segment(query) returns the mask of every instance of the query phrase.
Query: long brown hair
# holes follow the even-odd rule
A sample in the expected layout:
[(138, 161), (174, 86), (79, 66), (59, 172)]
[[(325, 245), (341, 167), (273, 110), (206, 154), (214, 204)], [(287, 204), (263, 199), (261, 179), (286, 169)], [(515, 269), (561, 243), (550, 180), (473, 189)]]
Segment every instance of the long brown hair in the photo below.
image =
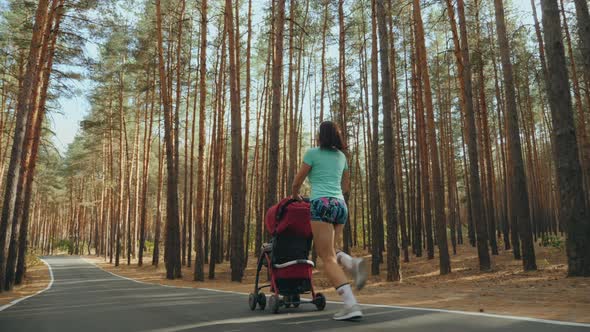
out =
[(337, 149), (343, 152), (347, 149), (346, 148), (341, 132), (338, 126), (334, 122), (330, 121), (325, 121), (320, 124), (319, 133), (319, 144), (322, 149), (327, 149), (332, 150)]

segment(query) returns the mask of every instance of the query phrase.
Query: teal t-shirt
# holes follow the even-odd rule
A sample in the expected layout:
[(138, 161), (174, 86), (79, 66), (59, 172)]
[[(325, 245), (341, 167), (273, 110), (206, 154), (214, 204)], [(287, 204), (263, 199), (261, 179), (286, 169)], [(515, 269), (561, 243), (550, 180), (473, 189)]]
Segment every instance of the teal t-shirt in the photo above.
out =
[(308, 149), (304, 155), (303, 162), (311, 167), (308, 176), (311, 186), (311, 200), (323, 197), (331, 197), (344, 199), (341, 186), (343, 172), (348, 169), (346, 157), (340, 150), (334, 150), (322, 149), (318, 147)]

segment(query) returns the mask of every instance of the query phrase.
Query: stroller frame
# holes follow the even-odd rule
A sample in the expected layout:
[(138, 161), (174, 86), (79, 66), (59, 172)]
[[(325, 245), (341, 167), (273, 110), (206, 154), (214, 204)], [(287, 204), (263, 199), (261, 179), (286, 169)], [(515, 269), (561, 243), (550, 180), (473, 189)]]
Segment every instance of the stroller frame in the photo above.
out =
[[(273, 251), (281, 236), (275, 233), (269, 243), (264, 243), (261, 248), (261, 252), (257, 264), (256, 275), (253, 293), (249, 293), (249, 306), (251, 310), (255, 310), (257, 306), (262, 310), (268, 305), (272, 313), (278, 313), (280, 308), (284, 306), (288, 308), (292, 307), (297, 308), (301, 304), (314, 304), (319, 311), (323, 310), (326, 305), (326, 297), (321, 293), (315, 293), (311, 279), (309, 277), (309, 284), (298, 285), (295, 287), (281, 287), (277, 279), (276, 270), (299, 264), (307, 264), (313, 268), (315, 265), (313, 261), (306, 259), (297, 259), (278, 264), (273, 264)], [(290, 199), (279, 206), (276, 216), (276, 226), (280, 222), (287, 210), (288, 205), (297, 201)], [(260, 275), (263, 267), (267, 267), (267, 275), (269, 278), (269, 283), (264, 285), (260, 285)], [(268, 298), (268, 302), (265, 295), (261, 290), (269, 287), (272, 294)], [(305, 299), (301, 299), (301, 294), (311, 294), (311, 300)], [(310, 247), (312, 241), (308, 241), (307, 246)]]

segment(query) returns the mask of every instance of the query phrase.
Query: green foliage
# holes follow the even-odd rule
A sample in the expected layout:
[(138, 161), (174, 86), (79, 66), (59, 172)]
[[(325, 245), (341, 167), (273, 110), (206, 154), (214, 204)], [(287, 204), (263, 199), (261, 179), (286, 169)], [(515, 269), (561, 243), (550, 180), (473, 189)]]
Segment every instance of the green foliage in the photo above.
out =
[(145, 248), (147, 253), (152, 254), (154, 249), (154, 242), (152, 241), (146, 240), (145, 243)]
[(73, 251), (73, 244), (70, 240), (64, 239), (59, 240), (55, 241), (54, 246), (54, 248), (57, 248), (59, 252), (60, 251), (69, 252)]
[(564, 242), (562, 238), (552, 234), (547, 234), (549, 235), (543, 235), (541, 239), (541, 245), (545, 247), (551, 247), (559, 249), (563, 248), (564, 244)]

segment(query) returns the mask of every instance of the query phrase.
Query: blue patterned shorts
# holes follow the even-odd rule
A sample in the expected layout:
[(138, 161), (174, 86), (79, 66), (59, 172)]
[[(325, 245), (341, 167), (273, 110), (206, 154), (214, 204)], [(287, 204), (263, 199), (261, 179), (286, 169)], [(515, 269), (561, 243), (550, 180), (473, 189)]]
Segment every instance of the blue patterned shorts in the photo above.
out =
[(348, 214), (348, 209), (345, 201), (341, 199), (328, 197), (323, 197), (311, 200), (311, 220), (328, 222), (334, 224), (345, 224), (347, 220)]

